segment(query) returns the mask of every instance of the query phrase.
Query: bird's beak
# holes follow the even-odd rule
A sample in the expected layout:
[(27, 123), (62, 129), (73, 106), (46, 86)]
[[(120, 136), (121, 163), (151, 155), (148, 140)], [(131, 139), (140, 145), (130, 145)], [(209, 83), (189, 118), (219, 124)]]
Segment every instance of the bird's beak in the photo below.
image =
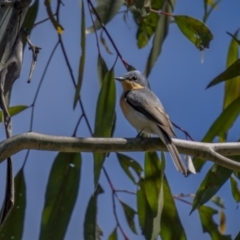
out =
[(114, 79), (120, 81), (122, 81), (127, 80), (123, 77), (115, 77)]

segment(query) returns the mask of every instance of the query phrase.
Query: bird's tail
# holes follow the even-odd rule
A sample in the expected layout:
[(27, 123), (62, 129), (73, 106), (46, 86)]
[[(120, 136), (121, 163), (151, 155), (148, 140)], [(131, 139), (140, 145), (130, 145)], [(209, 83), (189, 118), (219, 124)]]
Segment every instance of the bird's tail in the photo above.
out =
[(187, 170), (176, 147), (173, 143), (168, 141), (166, 144), (166, 145), (171, 156), (173, 160), (175, 166), (178, 171), (182, 173), (186, 176), (187, 176)]
[(157, 134), (161, 140), (166, 146), (167, 147), (170, 154), (173, 160), (175, 166), (178, 171), (182, 173), (186, 176), (187, 176), (188, 172), (182, 160), (176, 147), (172, 141), (171, 137), (162, 129), (157, 125), (155, 124), (154, 126), (153, 124), (154, 132)]

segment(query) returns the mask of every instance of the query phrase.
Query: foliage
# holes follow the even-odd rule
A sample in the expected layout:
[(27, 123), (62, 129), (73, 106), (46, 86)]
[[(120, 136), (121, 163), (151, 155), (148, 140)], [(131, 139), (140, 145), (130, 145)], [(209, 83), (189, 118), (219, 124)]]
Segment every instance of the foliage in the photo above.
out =
[[(202, 226), (202, 232), (207, 234), (213, 239), (234, 239), (233, 233), (225, 234), (227, 222), (232, 220), (225, 215), (225, 206), (222, 198), (217, 196), (222, 187), (226, 182), (230, 183), (232, 198), (238, 204), (240, 200), (240, 191), (238, 186), (239, 174), (215, 164), (210, 167), (205, 165), (205, 161), (195, 158), (194, 163), (196, 170), (202, 173), (208, 168), (195, 193), (190, 193), (175, 195), (169, 182), (169, 177), (165, 171), (165, 156), (162, 152), (160, 158), (156, 152), (145, 152), (144, 163), (140, 162), (135, 155), (116, 153), (120, 171), (135, 188), (134, 193), (125, 189), (120, 191), (113, 179), (114, 172), (107, 168), (109, 160), (115, 154), (109, 153), (93, 153), (92, 173), (87, 173), (89, 182), (93, 182), (92, 193), (88, 200), (86, 209), (74, 209), (77, 200), (85, 194), (79, 194), (86, 183), (82, 183), (84, 153), (66, 153), (60, 152), (55, 158), (51, 168), (47, 183), (45, 197), (40, 226), (39, 239), (65, 239), (71, 224), (71, 217), (75, 214), (84, 216), (83, 222), (76, 225), (83, 230), (76, 239), (106, 239), (106, 234), (99, 217), (102, 208), (112, 213), (113, 219), (104, 219), (109, 225), (107, 231), (109, 240), (122, 239), (130, 239), (129, 232), (138, 239), (141, 235), (144, 239), (186, 239), (189, 228), (180, 216), (180, 208), (176, 201), (181, 201), (191, 206), (185, 216), (198, 212), (199, 230)], [(108, 30), (106, 25), (112, 22), (120, 13), (123, 17), (121, 24), (127, 23), (127, 17), (131, 17), (136, 27), (134, 40), (139, 51), (148, 47), (145, 66), (145, 75), (149, 76), (158, 62), (165, 42), (172, 37), (170, 30), (172, 26), (177, 27), (179, 31), (188, 41), (189, 47), (193, 44), (195, 51), (203, 51), (209, 48), (214, 35), (205, 22), (217, 8), (221, 1), (203, 0), (204, 15), (202, 21), (192, 16), (181, 14), (175, 14), (176, 4), (175, 0), (96, 0), (95, 6), (92, 0), (81, 0), (79, 10), (81, 23), (79, 28), (80, 38), (79, 48), (81, 52), (79, 57), (78, 72), (73, 73), (64, 43), (64, 33), (68, 34), (68, 28), (61, 25), (61, 15), (62, 1), (58, 0), (56, 4), (56, 13), (52, 10), (55, 6), (50, 0), (44, 2), (48, 23), (53, 25), (58, 40), (50, 56), (39, 85), (39, 89), (56, 48), (60, 48), (63, 54), (65, 63), (74, 87), (74, 92), (70, 99), (75, 112), (79, 105), (81, 112), (72, 136), (75, 136), (80, 124), (85, 120), (85, 127), (93, 137), (113, 137), (118, 114), (116, 104), (116, 88), (114, 79), (116, 66), (120, 61), (126, 70), (134, 69), (136, 62), (128, 63), (114, 40), (116, 38)], [(226, 142), (229, 131), (236, 122), (240, 112), (240, 69), (238, 29), (233, 34), (229, 33), (230, 37), (226, 68), (209, 82), (207, 88), (213, 87), (218, 84), (223, 82), (225, 87), (224, 91), (222, 111), (210, 126), (202, 140), (204, 142), (212, 142), (216, 140)], [(31, 227), (25, 224), (28, 195), (33, 194), (27, 189), (28, 180), (25, 176), (26, 162), (30, 157), (27, 151), (24, 163), (15, 178), (16, 183), (16, 199), (15, 206), (0, 233), (0, 239), (24, 239), (23, 229)], [(91, 70), (97, 72), (100, 84), (95, 84), (93, 93), (97, 90), (97, 101), (95, 105), (95, 121), (88, 118), (81, 92), (88, 83), (84, 76), (89, 59), (94, 53), (97, 60), (96, 68), (91, 61)], [(31, 31), (35, 28), (35, 32), (46, 20), (36, 23), (36, 17), (40, 10), (40, 2), (36, 0), (29, 9), (23, 25)], [(39, 91), (37, 90), (32, 104), (28, 106), (19, 104), (8, 108), (11, 116), (19, 114), (24, 110), (28, 108), (32, 110), (30, 131), (33, 130), (33, 119), (35, 107)], [(97, 52), (87, 53), (88, 38), (94, 36), (97, 47)], [(104, 206), (100, 204), (102, 196), (108, 193), (110, 187), (110, 205)], [(122, 194), (130, 195), (134, 198), (135, 204), (130, 204)], [(219, 212), (220, 216), (219, 225), (213, 216)], [(189, 202), (185, 197), (193, 197)], [(106, 181), (102, 185), (102, 176)], [(239, 239), (239, 232), (235, 239)], [(2, 120), (2, 111), (0, 116)]]

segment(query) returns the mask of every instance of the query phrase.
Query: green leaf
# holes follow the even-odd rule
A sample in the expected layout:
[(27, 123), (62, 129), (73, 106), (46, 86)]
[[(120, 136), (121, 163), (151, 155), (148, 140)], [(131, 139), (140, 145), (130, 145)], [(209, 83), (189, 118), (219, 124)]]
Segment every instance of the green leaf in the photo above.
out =
[(151, 0), (133, 0), (133, 3), (138, 11), (139, 11), (142, 17), (143, 17), (147, 16), (150, 12), (151, 6)]
[(240, 240), (240, 231), (234, 239), (235, 240)]
[(231, 240), (231, 236), (229, 235), (222, 235), (219, 231), (218, 229), (218, 225), (214, 222), (213, 215), (217, 213), (218, 212), (214, 209), (206, 206), (201, 206), (198, 210), (202, 225), (203, 229), (203, 232), (208, 232), (211, 237), (212, 240), (220, 240), (218, 239), (225, 240)]
[(103, 36), (103, 31), (102, 29), (100, 36), (100, 40), (103, 46), (108, 54), (113, 54), (108, 46), (106, 41), (104, 37)]
[[(234, 78), (230, 81), (226, 81), (225, 84), (224, 101), (223, 108), (225, 109), (231, 103), (240, 96), (240, 90), (239, 92), (240, 86), (240, 76)], [(227, 67), (231, 66), (238, 58), (239, 55), (238, 44), (232, 37), (232, 40), (229, 47), (227, 61)], [(240, 30), (237, 30), (233, 36), (237, 38), (238, 32)]]
[[(30, 35), (32, 29), (37, 16), (39, 4), (39, 0), (35, 0), (33, 4), (29, 8), (26, 15), (22, 26), (27, 29), (28, 34)], [(24, 42), (24, 46), (25, 48), (26, 41), (24, 37), (23, 42)]]
[(239, 28), (235, 33), (234, 35), (230, 33), (231, 32), (225, 32), (232, 37), (238, 44), (239, 45), (240, 45), (240, 41), (237, 37), (236, 35), (235, 37), (235, 34), (239, 32)]
[(164, 152), (161, 152), (161, 171), (160, 178), (161, 176), (160, 189), (158, 196), (158, 208), (156, 217), (154, 218), (153, 225), (153, 230), (151, 240), (157, 239), (157, 238), (161, 230), (161, 218), (164, 204), (164, 200), (163, 183), (164, 179), (165, 163), (165, 157)]
[(180, 219), (178, 213), (173, 197), (172, 193), (167, 180), (166, 175), (164, 178), (163, 184), (164, 200), (164, 204), (161, 219), (161, 231), (160, 233), (161, 239), (168, 240), (176, 239), (179, 240), (185, 240), (187, 239), (184, 228), (183, 227)]
[[(202, 142), (212, 142), (213, 140), (216, 136), (223, 137), (231, 127), (239, 115), (240, 109), (240, 97), (239, 97), (235, 100), (225, 109), (223, 111), (220, 115), (215, 121), (210, 128), (207, 133), (202, 140)], [(205, 163), (207, 161), (201, 160), (203, 159), (194, 158), (194, 165), (197, 171), (200, 171), (202, 167)]]
[[(97, 12), (103, 24), (106, 25), (118, 12), (122, 6), (125, 2), (125, 0), (113, 0), (115, 1), (109, 0), (102, 0), (98, 2), (98, 6), (94, 8)], [(97, 18), (94, 22), (94, 25), (95, 27), (92, 26), (86, 29), (86, 34), (88, 34), (93, 32), (96, 30), (100, 29), (102, 25), (101, 24), (98, 20)], [(94, 14), (94, 11), (93, 12)]]
[(121, 204), (123, 208), (126, 219), (129, 226), (133, 233), (137, 234), (134, 221), (134, 217), (136, 213), (137, 212), (125, 203), (121, 201), (119, 201)]
[(209, 130), (205, 136), (202, 141), (205, 142), (211, 142), (217, 136), (223, 136), (231, 127), (239, 115), (240, 109), (240, 97), (239, 97), (231, 103), (220, 115), (215, 121), (212, 125)]
[(213, 196), (211, 199), (211, 201), (219, 207), (223, 209), (225, 208), (224, 204), (224, 200), (221, 198), (217, 196)]
[(215, 8), (216, 7), (215, 4), (214, 0), (205, 0), (206, 4), (207, 4)]
[[(204, 0), (204, 11), (203, 22), (205, 23), (213, 10), (213, 9), (217, 8), (217, 6), (220, 2), (222, 0), (215, 0), (217, 1), (209, 0)], [(207, 7), (210, 6), (210, 8)]]
[[(170, 187), (169, 186), (166, 177), (163, 177), (164, 170), (165, 166), (165, 159), (162, 153), (161, 160), (162, 158), (160, 169), (159, 168), (158, 163), (154, 163), (156, 159), (155, 153), (151, 153), (152, 157), (148, 159), (152, 159), (152, 163), (146, 163), (147, 170), (148, 174), (152, 172), (154, 173), (157, 172), (160, 176), (160, 183), (158, 183), (162, 189), (160, 192), (161, 195), (157, 195), (158, 206), (158, 210), (155, 212), (151, 211), (153, 207), (150, 207), (148, 193), (152, 194), (147, 187), (154, 188), (154, 185), (150, 186), (147, 184), (145, 184), (146, 178), (139, 182), (139, 188), (137, 192), (137, 202), (138, 210), (139, 222), (142, 232), (146, 239), (153, 239), (159, 231), (160, 227), (161, 227), (160, 235), (161, 239), (168, 240), (174, 239), (185, 240), (186, 238), (185, 232), (182, 226), (173, 198)], [(153, 170), (149, 169), (150, 164), (157, 166), (157, 170)], [(151, 201), (151, 205), (155, 206), (152, 199)], [(159, 222), (159, 218), (161, 218), (160, 224)], [(162, 201), (161, 196), (163, 196), (163, 200)], [(161, 207), (163, 203), (163, 208)], [(154, 218), (157, 216), (156, 220)], [(159, 226), (156, 225), (159, 224)]]
[(98, 54), (97, 67), (98, 74), (98, 78), (100, 83), (100, 86), (102, 86), (102, 83), (105, 77), (108, 72), (108, 69), (106, 63), (100, 54)]
[[(18, 114), (19, 113), (28, 108), (28, 106), (22, 105), (18, 105), (16, 106), (10, 107), (9, 106), (8, 111), (11, 116), (11, 117)], [(0, 111), (0, 121), (2, 121), (2, 111)]]
[(173, 16), (177, 25), (181, 31), (197, 48), (201, 51), (205, 49), (205, 48), (209, 48), (210, 41), (214, 38), (211, 32), (204, 23), (200, 21), (197, 19), (184, 15), (175, 15)]
[(51, 4), (51, 0), (45, 0), (44, 3), (45, 4), (47, 13), (49, 18), (52, 23), (58, 34), (62, 34), (64, 31), (64, 29), (57, 20), (56, 20), (52, 11)]
[(151, 239), (153, 228), (153, 222), (154, 216), (152, 212), (151, 208), (149, 204), (146, 196), (145, 189), (144, 180), (140, 180), (139, 185), (139, 187), (137, 191), (137, 207), (139, 224), (141, 228), (142, 232), (146, 239)]
[(108, 240), (117, 240), (118, 239), (117, 234), (117, 227), (115, 227), (113, 231), (108, 238)]
[(84, 225), (84, 239), (91, 240), (100, 240), (100, 236), (102, 235), (102, 232), (97, 223), (97, 201), (98, 195), (103, 193), (104, 192), (100, 185), (97, 185), (96, 189), (93, 195), (90, 199), (88, 204), (85, 216)]
[(190, 214), (196, 209), (200, 207), (212, 198), (218, 191), (231, 175), (232, 171), (228, 169), (218, 165), (214, 164), (208, 172), (199, 187), (193, 201), (193, 205)]
[(48, 239), (55, 240), (64, 239), (65, 234), (70, 220), (71, 214), (77, 198), (78, 194), (80, 180), (81, 160), (81, 155), (78, 153), (59, 153), (55, 159), (51, 170), (46, 191), (44, 208), (43, 210), (41, 223), (40, 240), (44, 240)]
[(132, 181), (135, 185), (137, 183), (130, 169), (132, 170), (138, 175), (139, 179), (140, 179), (142, 171), (143, 171), (141, 166), (137, 161), (126, 155), (118, 153), (116, 153), (117, 155), (118, 160), (120, 164), (120, 165), (126, 174)]
[(0, 233), (0, 239), (22, 239), (23, 231), (24, 227), (24, 223), (26, 204), (26, 187), (23, 169), (21, 169), (17, 174), (15, 178), (15, 202), (10, 214)]
[[(94, 137), (110, 137), (112, 133), (112, 130), (114, 126), (115, 112), (116, 92), (113, 69), (111, 69), (106, 75), (103, 81), (103, 82), (98, 98), (96, 111), (95, 124)], [(106, 155), (106, 153), (94, 153), (94, 184), (97, 185), (100, 175), (101, 171)]]
[(239, 76), (240, 74), (240, 59), (238, 59), (232, 64), (223, 72), (216, 77), (210, 82), (206, 88), (208, 88), (217, 84), (224, 81), (232, 79)]
[(234, 177), (231, 176), (230, 178), (231, 188), (232, 195), (234, 199), (237, 203), (240, 202), (240, 189), (239, 191), (237, 182)]
[(158, 212), (159, 198), (158, 200), (160, 190), (161, 182), (161, 162), (160, 162), (156, 152), (146, 152), (145, 155), (144, 171), (145, 175), (144, 186), (145, 184), (145, 191), (148, 202), (152, 210), (154, 218), (155, 217), (156, 217)]
[[(161, 16), (160, 15), (156, 21), (157, 23), (155, 33), (152, 44), (152, 47), (148, 57), (145, 69), (145, 73), (148, 77), (159, 56), (161, 52), (163, 43), (168, 33), (169, 23), (170, 25), (170, 19), (168, 16), (162, 15)], [(162, 7), (162, 11), (163, 11), (167, 12), (171, 14), (173, 10), (172, 11), (172, 6), (176, 5), (175, 4), (175, 1), (170, 1), (172, 2), (170, 5), (169, 1), (165, 1)], [(155, 13), (150, 13), (153, 14)]]
[(73, 108), (75, 109), (79, 96), (81, 89), (83, 79), (84, 69), (85, 62), (86, 50), (86, 44), (85, 27), (85, 16), (84, 5), (84, 1), (81, 1), (82, 5), (81, 6), (82, 11), (81, 16), (81, 47), (82, 53), (80, 59), (79, 67), (78, 80), (75, 92)]

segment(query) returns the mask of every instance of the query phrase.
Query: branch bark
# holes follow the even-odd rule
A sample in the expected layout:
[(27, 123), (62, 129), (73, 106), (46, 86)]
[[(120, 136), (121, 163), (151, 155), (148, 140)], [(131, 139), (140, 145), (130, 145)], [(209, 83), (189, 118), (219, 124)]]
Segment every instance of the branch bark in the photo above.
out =
[[(29, 149), (66, 152), (124, 152), (147, 151), (154, 151), (158, 150), (163, 151), (167, 151), (165, 145), (157, 138), (82, 138), (46, 135), (33, 132), (25, 133), (8, 138), (0, 143), (0, 162), (2, 162), (9, 157), (24, 149)], [(207, 160), (209, 160), (215, 163), (235, 171), (240, 171), (240, 163), (230, 159), (226, 156), (235, 156), (240, 155), (240, 142), (226, 143), (206, 143), (189, 141), (177, 139), (173, 139), (173, 141), (180, 153)]]

